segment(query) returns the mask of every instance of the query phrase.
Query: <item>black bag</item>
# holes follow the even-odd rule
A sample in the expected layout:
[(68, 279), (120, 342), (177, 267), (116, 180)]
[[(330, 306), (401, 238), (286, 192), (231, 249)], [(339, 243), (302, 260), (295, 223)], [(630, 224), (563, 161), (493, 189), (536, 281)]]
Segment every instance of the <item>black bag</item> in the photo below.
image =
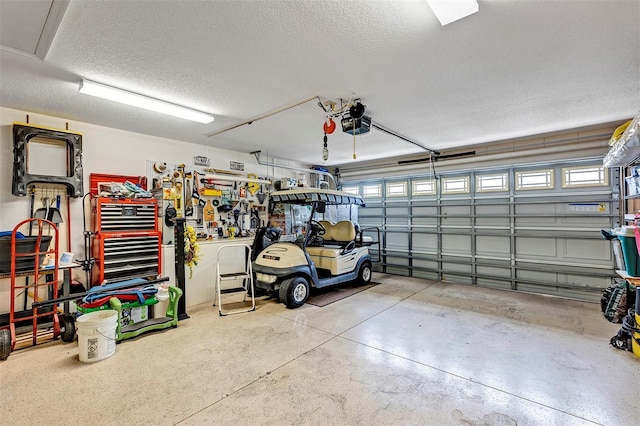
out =
[(634, 305), (634, 299), (636, 288), (625, 280), (617, 280), (606, 289), (605, 289), (600, 301), (602, 311), (605, 318), (612, 323), (621, 323), (626, 315), (628, 310)]
[(640, 333), (640, 329), (636, 323), (634, 309), (630, 309), (622, 321), (622, 326), (616, 335), (610, 339), (610, 343), (614, 348), (623, 350), (632, 351), (632, 341), (634, 338), (633, 333)]

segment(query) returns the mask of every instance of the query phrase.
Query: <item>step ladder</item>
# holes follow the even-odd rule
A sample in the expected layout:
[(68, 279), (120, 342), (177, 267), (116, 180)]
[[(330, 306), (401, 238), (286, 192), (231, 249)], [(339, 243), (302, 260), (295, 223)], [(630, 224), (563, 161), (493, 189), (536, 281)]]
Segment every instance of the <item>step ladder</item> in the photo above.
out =
[[(248, 312), (255, 310), (255, 292), (253, 278), (251, 259), (251, 247), (246, 244), (226, 244), (219, 247), (217, 252), (215, 292), (213, 306), (217, 305), (220, 316), (239, 313)], [(242, 302), (236, 301), (223, 302), (221, 295), (236, 294), (243, 293), (244, 295)], [(250, 298), (250, 302), (246, 300), (248, 295)]]

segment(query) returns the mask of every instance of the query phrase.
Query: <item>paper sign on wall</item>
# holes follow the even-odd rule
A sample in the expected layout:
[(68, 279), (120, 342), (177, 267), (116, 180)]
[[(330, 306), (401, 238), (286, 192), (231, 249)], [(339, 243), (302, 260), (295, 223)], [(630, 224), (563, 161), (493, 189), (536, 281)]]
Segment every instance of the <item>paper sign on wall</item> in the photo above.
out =
[(240, 162), (230, 161), (230, 169), (236, 171), (244, 171), (244, 163)]

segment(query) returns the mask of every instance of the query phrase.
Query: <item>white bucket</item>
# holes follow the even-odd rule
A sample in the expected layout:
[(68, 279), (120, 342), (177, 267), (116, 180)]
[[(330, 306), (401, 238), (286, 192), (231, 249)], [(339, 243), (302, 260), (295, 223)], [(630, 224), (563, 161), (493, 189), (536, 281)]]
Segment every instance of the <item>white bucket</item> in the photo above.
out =
[(81, 315), (76, 319), (79, 353), (79, 358), (81, 362), (95, 362), (107, 358), (115, 353), (116, 345), (116, 332), (118, 317), (118, 312), (114, 310), (100, 310)]

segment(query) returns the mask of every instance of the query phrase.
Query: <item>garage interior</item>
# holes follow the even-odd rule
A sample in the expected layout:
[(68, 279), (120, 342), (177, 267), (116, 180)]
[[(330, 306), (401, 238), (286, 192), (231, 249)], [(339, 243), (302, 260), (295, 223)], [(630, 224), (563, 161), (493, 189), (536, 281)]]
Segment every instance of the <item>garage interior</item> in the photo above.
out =
[[(622, 324), (606, 320), (600, 305), (604, 290), (613, 284), (636, 284), (624, 243), (635, 237), (603, 238), (616, 228), (633, 230), (639, 210), (636, 162), (640, 149), (625, 141), (640, 142), (640, 3), (632, 0), (579, 2), (559, 0), (544, 2), (478, 0), (471, 14), (443, 25), (435, 13), (438, 1), (212, 1), (123, 2), (70, 0), (0, 1), (0, 230), (14, 236), (16, 225), (56, 205), (59, 251), (72, 254), (77, 263), (53, 279), (84, 290), (155, 272), (179, 292), (175, 327), (137, 335), (120, 334), (112, 352), (98, 363), (82, 360), (83, 337), (27, 345), (0, 362), (2, 424), (142, 423), (169, 424), (636, 424), (640, 418), (638, 395), (640, 349), (618, 350), (611, 345)], [(278, 211), (267, 208), (274, 193), (303, 189), (338, 190), (362, 199), (365, 206), (337, 211), (373, 240), (371, 285), (309, 289), (311, 296), (350, 293), (326, 305), (307, 303), (290, 310), (280, 294), (256, 292), (255, 308), (235, 315), (220, 315), (223, 303), (239, 304), (248, 291), (215, 299), (221, 266), (245, 262), (242, 255), (219, 255), (220, 245), (251, 246), (261, 226), (276, 223)], [(209, 117), (198, 123), (82, 93), (94, 83), (191, 109)], [(8, 330), (14, 312), (40, 300), (33, 285), (15, 293), (16, 273), (0, 271), (0, 329)], [(131, 203), (135, 214), (153, 205), (149, 222), (134, 233), (107, 229), (113, 204)], [(179, 220), (171, 223), (168, 205), (195, 233), (200, 259), (182, 264)], [(123, 199), (109, 183), (134, 180), (159, 197)], [(67, 141), (64, 145), (24, 143), (25, 152), (17, 150), (17, 129)], [(124, 268), (108, 270), (108, 250), (119, 242), (134, 251)], [(154, 250), (152, 266), (133, 263), (141, 238)], [(283, 217), (282, 235), (311, 233), (294, 229), (296, 209)], [(75, 299), (54, 308), (81, 319)], [(17, 261), (9, 243), (2, 247), (10, 265)], [(165, 183), (175, 192), (168, 203)], [(615, 248), (620, 241), (626, 267)], [(206, 219), (209, 202), (218, 207)]]

